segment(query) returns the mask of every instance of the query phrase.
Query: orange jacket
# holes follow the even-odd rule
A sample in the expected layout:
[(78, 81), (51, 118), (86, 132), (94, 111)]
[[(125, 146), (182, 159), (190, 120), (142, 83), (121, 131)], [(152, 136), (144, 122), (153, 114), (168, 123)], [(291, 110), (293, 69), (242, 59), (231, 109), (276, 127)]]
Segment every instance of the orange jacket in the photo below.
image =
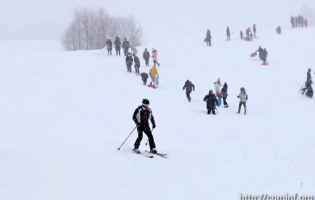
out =
[(150, 69), (149, 74), (150, 75), (158, 75), (158, 72), (156, 68), (156, 65), (152, 65), (154, 66)]

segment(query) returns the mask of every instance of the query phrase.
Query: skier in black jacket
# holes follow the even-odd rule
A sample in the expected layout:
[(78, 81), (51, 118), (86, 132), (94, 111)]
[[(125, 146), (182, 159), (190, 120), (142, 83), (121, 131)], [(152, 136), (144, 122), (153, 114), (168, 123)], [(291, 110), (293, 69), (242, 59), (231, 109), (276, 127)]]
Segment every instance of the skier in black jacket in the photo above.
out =
[(134, 147), (134, 151), (137, 153), (141, 153), (139, 149), (140, 144), (143, 137), (143, 132), (146, 134), (149, 140), (150, 152), (153, 153), (157, 153), (155, 144), (151, 129), (150, 128), (149, 124), (149, 120), (151, 121), (153, 130), (156, 126), (152, 111), (149, 107), (149, 100), (145, 99), (143, 99), (142, 104), (142, 106), (140, 106), (135, 110), (132, 118), (133, 120), (136, 124), (138, 133), (138, 137), (135, 142)]
[(210, 115), (211, 110), (214, 116), (215, 114), (216, 105), (218, 105), (218, 102), (216, 96), (214, 95), (212, 90), (210, 90), (208, 95), (205, 96), (203, 100), (207, 102), (207, 110), (208, 110), (207, 114)]
[(186, 87), (186, 95), (189, 102), (191, 101), (190, 93), (193, 91), (191, 90), (195, 91), (195, 87), (193, 83), (192, 85), (192, 82), (188, 80), (185, 82), (184, 88), (183, 86), (183, 91)]

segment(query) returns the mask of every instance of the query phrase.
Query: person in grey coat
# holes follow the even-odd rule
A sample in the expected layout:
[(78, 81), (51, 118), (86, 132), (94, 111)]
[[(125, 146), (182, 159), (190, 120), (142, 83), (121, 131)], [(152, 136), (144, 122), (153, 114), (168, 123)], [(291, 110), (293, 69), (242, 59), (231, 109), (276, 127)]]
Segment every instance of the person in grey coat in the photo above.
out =
[(240, 36), (242, 40), (243, 38), (243, 33), (244, 32), (240, 31)]
[(311, 78), (312, 78), (311, 75), (311, 68), (309, 68), (307, 72), (307, 80)]
[(130, 47), (129, 40), (128, 42), (126, 37), (122, 45), (122, 47), (124, 50), (124, 55), (127, 56), (129, 47)]
[(146, 47), (145, 50), (143, 53), (143, 57), (145, 60), (146, 66), (149, 66), (149, 61), (150, 55), (149, 50), (148, 52)]
[(107, 39), (106, 44), (108, 52), (108, 55), (112, 55), (112, 41), (109, 39)]
[(141, 73), (142, 80), (144, 85), (146, 85), (148, 77), (149, 77), (147, 73), (143, 72), (144, 73)]
[(140, 74), (139, 70), (140, 66), (140, 61), (136, 54), (133, 54), (134, 58), (134, 62), (135, 72), (138, 74)]
[(254, 24), (253, 27), (254, 37), (256, 37), (256, 30), (257, 32), (256, 28), (256, 24)]
[(121, 42), (119, 37), (116, 37), (115, 42), (116, 55), (119, 55), (120, 56)]
[(128, 53), (125, 60), (127, 68), (127, 71), (130, 72), (131, 72), (131, 67), (133, 63), (133, 59), (130, 53)]
[(226, 32), (227, 36), (227, 40), (230, 40), (230, 31), (229, 27), (227, 27)]

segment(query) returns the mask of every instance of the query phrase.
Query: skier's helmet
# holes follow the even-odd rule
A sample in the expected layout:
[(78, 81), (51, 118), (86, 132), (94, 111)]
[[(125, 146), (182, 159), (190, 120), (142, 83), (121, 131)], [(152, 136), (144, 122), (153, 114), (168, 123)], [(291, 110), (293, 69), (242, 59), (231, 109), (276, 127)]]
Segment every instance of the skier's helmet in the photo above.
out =
[(145, 99), (142, 100), (142, 105), (146, 107), (148, 107), (150, 103), (149, 104), (149, 100)]

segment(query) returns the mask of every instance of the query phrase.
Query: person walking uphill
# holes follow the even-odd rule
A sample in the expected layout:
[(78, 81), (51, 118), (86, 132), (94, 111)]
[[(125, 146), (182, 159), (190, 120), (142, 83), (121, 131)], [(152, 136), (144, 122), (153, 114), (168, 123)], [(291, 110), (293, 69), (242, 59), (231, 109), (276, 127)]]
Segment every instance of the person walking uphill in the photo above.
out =
[(119, 55), (120, 56), (121, 42), (119, 37), (116, 37), (115, 42), (116, 55)]
[(136, 74), (140, 74), (139, 67), (140, 69), (140, 61), (136, 54), (133, 54), (134, 58), (134, 65)]
[(158, 57), (157, 51), (154, 47), (152, 50), (152, 56), (154, 64), (154, 65), (158, 64), (159, 67), (160, 65), (157, 61), (157, 55)]
[(240, 98), (239, 108), (238, 110), (238, 114), (240, 114), (242, 104), (243, 106), (244, 104), (244, 113), (246, 116), (246, 108), (247, 110), (246, 105), (246, 101), (248, 100), (248, 96), (245, 90), (245, 88), (241, 87), (240, 92), (240, 94), (236, 97)]
[(133, 59), (130, 53), (129, 52), (125, 60), (127, 68), (127, 71), (130, 72), (131, 72), (131, 67), (133, 63)]
[(128, 42), (126, 37), (122, 45), (122, 47), (124, 50), (124, 55), (127, 56), (129, 47), (130, 47), (129, 40)]
[(139, 149), (140, 144), (143, 137), (143, 131), (147, 136), (149, 141), (150, 151), (152, 153), (157, 153), (156, 147), (152, 133), (152, 132), (149, 125), (149, 121), (151, 121), (152, 127), (152, 129), (155, 129), (156, 127), (155, 121), (153, 116), (152, 111), (149, 107), (149, 100), (145, 99), (142, 100), (142, 105), (137, 108), (134, 112), (132, 119), (136, 124), (138, 133), (138, 137), (135, 142), (134, 147), (134, 151), (137, 153), (141, 153)]
[(230, 32), (229, 27), (227, 27), (226, 32), (227, 36), (227, 40), (230, 40)]
[(149, 67), (149, 61), (150, 55), (149, 50), (148, 52), (146, 47), (145, 50), (143, 53), (143, 57), (145, 61), (147, 67), (148, 65)]
[(215, 115), (216, 104), (217, 105), (218, 105), (218, 101), (215, 95), (214, 95), (212, 90), (210, 90), (208, 95), (205, 96), (203, 100), (207, 102), (207, 109), (208, 111), (207, 113), (209, 116), (212, 110), (213, 115)]
[(151, 78), (150, 86), (151, 84), (152, 86), (152, 82), (154, 86), (157, 86), (158, 85), (156, 81), (158, 77), (159, 73), (158, 75), (158, 72), (156, 68), (156, 65), (152, 65), (154, 66), (150, 69), (149, 74)]
[(211, 46), (211, 34), (209, 29), (208, 29), (206, 34), (206, 38), (204, 40), (207, 44), (207, 46)]
[(141, 72), (141, 77), (144, 85), (146, 85), (147, 80), (148, 78), (148, 74), (144, 72), (142, 74)]
[(184, 88), (183, 86), (183, 91), (186, 87), (186, 95), (189, 102), (191, 101), (190, 93), (193, 91), (191, 90), (195, 91), (195, 87), (193, 83), (192, 85), (192, 82), (188, 80), (185, 82)]
[(107, 39), (106, 44), (108, 52), (108, 55), (112, 55), (112, 41), (109, 39)]
[(256, 24), (254, 24), (253, 27), (254, 37), (256, 37), (256, 30), (257, 32), (256, 28)]
[(228, 95), (227, 90), (228, 90), (228, 86), (226, 82), (225, 82), (221, 91), (221, 96), (223, 97), (224, 107), (224, 108), (228, 108), (228, 105), (226, 101)]

